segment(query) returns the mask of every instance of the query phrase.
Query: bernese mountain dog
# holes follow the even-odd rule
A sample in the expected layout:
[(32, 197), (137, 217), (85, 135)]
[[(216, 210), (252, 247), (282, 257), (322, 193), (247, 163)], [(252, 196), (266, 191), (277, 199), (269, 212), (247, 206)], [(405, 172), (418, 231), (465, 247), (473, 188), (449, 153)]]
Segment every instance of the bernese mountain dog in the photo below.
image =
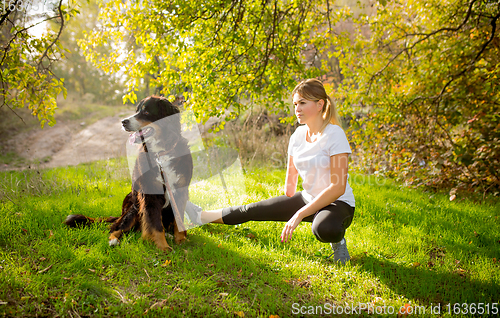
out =
[(172, 250), (165, 239), (165, 232), (173, 233), (176, 244), (180, 244), (186, 240), (187, 231), (183, 223), (184, 217), (184, 212), (189, 196), (189, 186), (193, 172), (193, 163), (187, 140), (181, 134), (180, 110), (163, 97), (152, 96), (146, 98), (138, 103), (135, 114), (122, 120), (122, 126), (125, 131), (131, 132), (129, 142), (136, 144), (140, 149), (136, 159), (132, 175), (132, 188), (123, 201), (121, 216), (95, 219), (81, 215), (69, 215), (64, 222), (71, 227), (83, 226), (96, 222), (102, 221), (111, 223), (109, 241), (110, 246), (119, 245), (119, 240), (123, 233), (132, 230), (141, 230), (143, 239), (154, 242), (159, 249), (166, 252)]

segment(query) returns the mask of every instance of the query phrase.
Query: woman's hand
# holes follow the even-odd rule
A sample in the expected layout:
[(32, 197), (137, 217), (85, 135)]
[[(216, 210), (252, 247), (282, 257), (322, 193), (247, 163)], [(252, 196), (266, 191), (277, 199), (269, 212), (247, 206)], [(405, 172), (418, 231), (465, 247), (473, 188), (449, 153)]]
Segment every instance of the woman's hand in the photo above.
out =
[(282, 232), (281, 237), (281, 242), (286, 242), (290, 239), (292, 238), (292, 234), (295, 229), (302, 220), (303, 219), (297, 211), (292, 217), (286, 224)]

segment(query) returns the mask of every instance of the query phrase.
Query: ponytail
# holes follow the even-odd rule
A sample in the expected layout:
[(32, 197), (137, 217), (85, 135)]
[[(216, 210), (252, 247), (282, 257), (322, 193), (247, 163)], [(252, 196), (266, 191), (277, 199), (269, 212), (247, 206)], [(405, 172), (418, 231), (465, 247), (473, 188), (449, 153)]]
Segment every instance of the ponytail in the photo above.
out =
[(337, 110), (337, 108), (330, 96), (327, 95), (325, 104), (323, 107), (323, 114), (322, 116), (324, 121), (322, 126), (320, 130), (322, 132), (326, 127), (329, 123), (335, 125), (342, 127)]

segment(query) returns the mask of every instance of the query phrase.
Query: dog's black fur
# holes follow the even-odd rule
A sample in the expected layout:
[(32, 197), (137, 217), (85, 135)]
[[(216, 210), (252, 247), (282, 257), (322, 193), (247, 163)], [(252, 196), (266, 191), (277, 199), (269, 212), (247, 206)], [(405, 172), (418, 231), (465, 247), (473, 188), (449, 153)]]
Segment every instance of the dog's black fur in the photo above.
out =
[[(109, 245), (117, 245), (122, 234), (130, 230), (141, 230), (143, 239), (152, 241), (163, 251), (171, 250), (165, 238), (165, 230), (174, 234), (175, 242), (179, 244), (185, 240), (187, 233), (183, 224), (177, 224), (174, 215), (174, 210), (167, 194), (163, 195), (165, 186), (155, 159), (156, 154), (160, 154), (162, 159), (164, 172), (167, 177), (173, 177), (169, 182), (182, 221), (186, 204), (189, 196), (188, 187), (192, 177), (193, 164), (187, 141), (181, 134), (181, 125), (178, 107), (171, 104), (166, 98), (153, 96), (144, 99), (137, 105), (136, 114), (123, 120), (122, 125), (125, 130), (134, 133), (135, 142), (142, 145), (134, 166), (132, 190), (125, 198), (122, 205), (122, 213), (120, 217), (110, 217), (106, 219), (94, 219), (81, 215), (69, 215), (65, 222), (68, 226), (75, 227), (79, 225), (85, 225), (98, 221), (112, 222), (109, 240)], [(162, 125), (157, 121), (175, 114), (179, 120), (168, 120), (168, 126)]]

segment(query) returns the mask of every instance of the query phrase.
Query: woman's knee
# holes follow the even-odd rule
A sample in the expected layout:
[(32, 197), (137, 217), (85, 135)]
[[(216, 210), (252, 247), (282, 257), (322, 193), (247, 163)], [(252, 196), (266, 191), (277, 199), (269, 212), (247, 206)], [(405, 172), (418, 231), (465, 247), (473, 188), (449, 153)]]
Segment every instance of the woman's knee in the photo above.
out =
[(318, 223), (313, 222), (312, 227), (312, 231), (316, 238), (320, 241), (326, 243), (335, 243), (341, 241), (345, 234), (345, 230), (342, 226), (333, 224), (329, 224), (325, 222), (316, 222)]

